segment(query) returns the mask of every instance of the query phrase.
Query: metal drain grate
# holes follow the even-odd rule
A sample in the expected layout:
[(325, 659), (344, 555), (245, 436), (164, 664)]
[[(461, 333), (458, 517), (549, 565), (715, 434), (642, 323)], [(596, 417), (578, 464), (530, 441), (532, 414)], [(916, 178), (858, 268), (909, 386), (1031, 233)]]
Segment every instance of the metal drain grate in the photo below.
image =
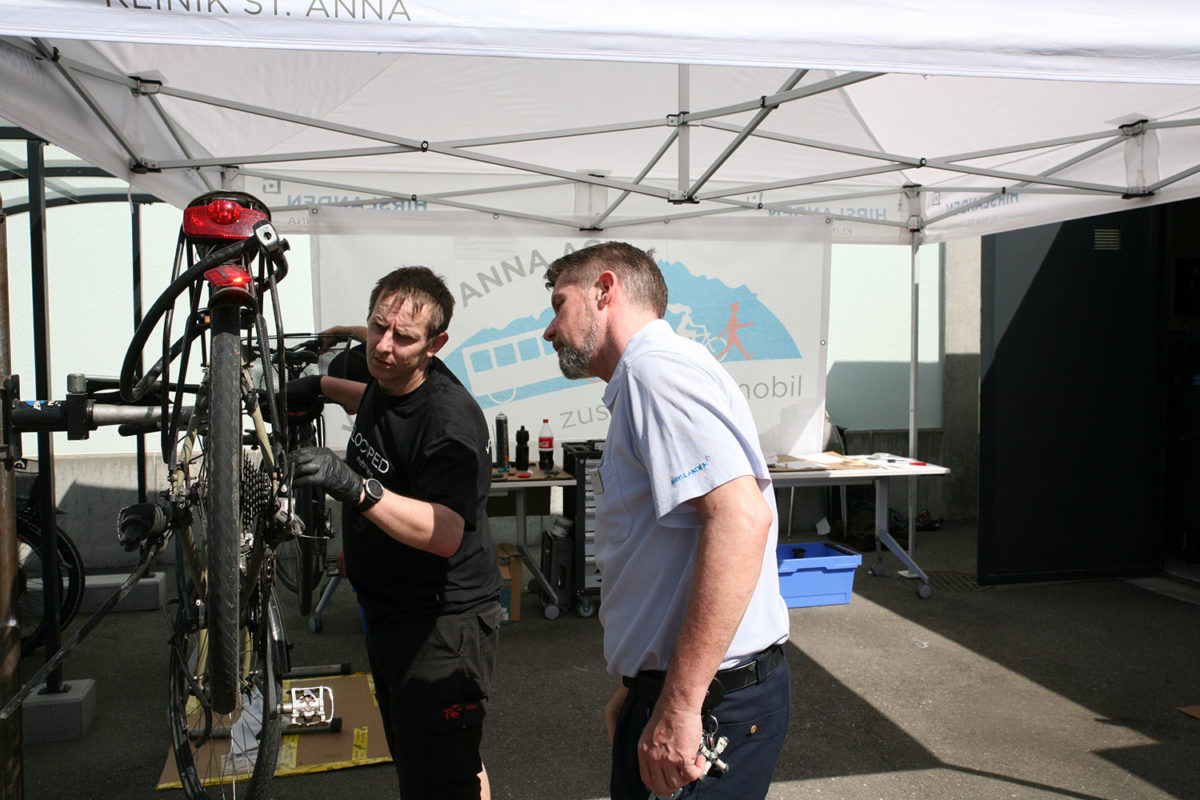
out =
[(945, 571), (927, 571), (927, 575), (931, 586), (936, 590), (950, 592), (976, 592), (991, 588), (979, 585), (974, 575), (969, 573)]

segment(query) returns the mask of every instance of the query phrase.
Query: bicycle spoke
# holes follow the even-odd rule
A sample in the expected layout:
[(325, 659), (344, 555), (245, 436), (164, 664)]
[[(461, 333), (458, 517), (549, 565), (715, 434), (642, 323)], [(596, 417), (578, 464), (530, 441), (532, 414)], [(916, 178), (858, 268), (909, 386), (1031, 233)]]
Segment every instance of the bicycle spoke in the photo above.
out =
[(240, 662), (241, 668), (236, 708), (228, 714), (214, 714), (208, 699), (206, 671), (209, 657), (206, 632), (180, 614), (172, 644), (168, 716), (171, 726), (172, 744), (183, 789), (188, 798), (264, 798), (278, 758), (281, 724), (278, 707), (282, 684), (276, 653), (283, 643), (272, 637), (271, 630), (281, 630), (276, 604), (270, 599), (257, 601), (249, 624), (241, 630)]

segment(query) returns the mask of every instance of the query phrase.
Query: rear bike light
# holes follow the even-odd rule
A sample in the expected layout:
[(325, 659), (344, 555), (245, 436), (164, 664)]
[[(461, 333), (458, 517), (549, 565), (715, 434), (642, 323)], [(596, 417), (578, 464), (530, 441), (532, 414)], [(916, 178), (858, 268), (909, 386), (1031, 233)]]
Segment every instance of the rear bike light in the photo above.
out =
[(256, 223), (269, 218), (267, 214), (257, 209), (249, 208), (230, 198), (217, 198), (206, 204), (187, 207), (184, 211), (184, 231), (187, 236), (195, 238), (220, 239), (245, 239), (253, 236), (253, 228)]
[(205, 280), (214, 287), (237, 287), (249, 285), (253, 278), (245, 269), (230, 265), (225, 265), (208, 270), (204, 274)]

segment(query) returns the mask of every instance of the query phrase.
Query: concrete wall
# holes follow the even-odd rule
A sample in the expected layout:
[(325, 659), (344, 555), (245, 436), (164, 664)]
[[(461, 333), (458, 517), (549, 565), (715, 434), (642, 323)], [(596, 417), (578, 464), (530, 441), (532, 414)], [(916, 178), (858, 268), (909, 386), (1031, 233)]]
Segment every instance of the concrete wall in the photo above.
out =
[(944, 244), (943, 278), (944, 296), (944, 359), (942, 379), (942, 407), (944, 464), (952, 469), (945, 481), (945, 513), (948, 518), (968, 520), (978, 518), (979, 488), (979, 449), (980, 319), (981, 300), (980, 285), (980, 239)]

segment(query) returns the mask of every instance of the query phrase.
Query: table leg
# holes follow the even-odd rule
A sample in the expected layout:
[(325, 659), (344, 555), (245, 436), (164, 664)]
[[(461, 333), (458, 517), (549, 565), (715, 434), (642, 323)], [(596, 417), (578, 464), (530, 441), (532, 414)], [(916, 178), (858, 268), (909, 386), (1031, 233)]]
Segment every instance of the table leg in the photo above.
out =
[(886, 478), (875, 478), (874, 483), (876, 500), (875, 505), (876, 543), (877, 562), (871, 569), (872, 575), (883, 575), (883, 559), (879, 548), (880, 542), (907, 567), (911, 574), (903, 577), (920, 578), (921, 584), (917, 589), (919, 597), (924, 598), (930, 597), (931, 591), (928, 577), (915, 562), (910, 554), (900, 547), (890, 534), (888, 528), (888, 495)]
[(516, 489), (514, 499), (515, 509), (516, 539), (522, 549), (527, 547), (526, 524), (526, 493), (524, 489)]

